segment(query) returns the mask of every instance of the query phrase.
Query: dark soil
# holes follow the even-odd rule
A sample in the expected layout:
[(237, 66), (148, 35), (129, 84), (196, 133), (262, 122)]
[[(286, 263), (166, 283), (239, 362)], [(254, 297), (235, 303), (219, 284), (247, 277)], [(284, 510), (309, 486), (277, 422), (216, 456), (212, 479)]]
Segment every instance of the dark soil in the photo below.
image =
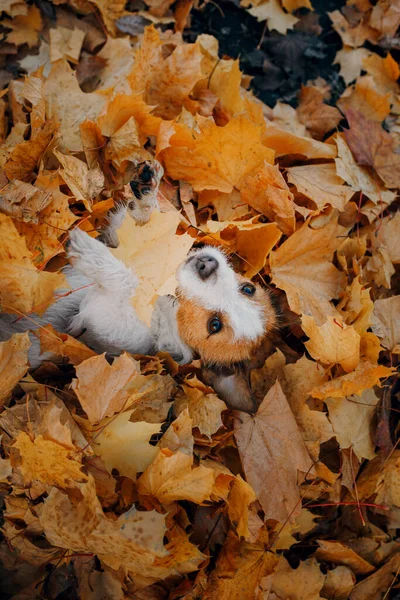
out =
[(301, 85), (320, 77), (330, 83), (332, 94), (331, 102), (335, 102), (344, 90), (344, 82), (338, 74), (340, 65), (332, 65), (337, 52), (343, 46), (340, 37), (333, 29), (327, 12), (339, 9), (345, 4), (345, 0), (311, 0), (316, 12), (301, 9), (296, 16), (300, 19), (293, 30), (288, 31), (286, 35), (265, 29), (265, 23), (260, 23), (244, 9), (240, 7), (238, 1), (220, 1), (208, 2), (200, 10), (192, 10), (190, 28), (186, 29), (184, 37), (188, 41), (194, 41), (199, 33), (208, 33), (215, 36), (220, 42), (220, 55), (240, 59), (241, 71), (253, 77), (251, 86), (256, 96), (272, 108), (278, 100), (295, 105), (297, 95)]

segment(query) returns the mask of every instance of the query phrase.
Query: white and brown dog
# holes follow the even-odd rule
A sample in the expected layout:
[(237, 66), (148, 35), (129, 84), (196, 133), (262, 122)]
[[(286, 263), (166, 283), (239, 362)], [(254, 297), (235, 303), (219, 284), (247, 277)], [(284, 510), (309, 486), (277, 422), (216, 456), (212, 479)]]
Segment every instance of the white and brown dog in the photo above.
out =
[[(156, 302), (150, 327), (140, 320), (130, 302), (139, 283), (134, 271), (116, 258), (104, 244), (77, 228), (70, 232), (68, 255), (71, 264), (64, 269), (69, 285), (75, 292), (57, 300), (46, 312), (38, 325), (51, 323), (56, 330), (76, 336), (96, 351), (116, 355), (124, 351), (136, 354), (151, 354), (161, 351), (168, 352), (181, 364), (190, 363), (196, 356), (202, 360), (203, 377), (229, 406), (252, 413), (257, 407), (249, 386), (249, 370), (261, 365), (265, 354), (262, 350), (264, 342), (277, 326), (277, 316), (268, 291), (235, 273), (223, 252), (212, 246), (191, 251), (185, 261), (179, 268), (176, 275), (178, 284), (176, 296), (162, 296)], [(23, 319), (15, 327), (13, 315), (2, 315), (0, 322), (0, 338), (5, 339), (13, 332), (32, 329), (32, 320)], [(36, 367), (45, 357), (41, 355), (37, 340), (33, 337), (31, 365)]]

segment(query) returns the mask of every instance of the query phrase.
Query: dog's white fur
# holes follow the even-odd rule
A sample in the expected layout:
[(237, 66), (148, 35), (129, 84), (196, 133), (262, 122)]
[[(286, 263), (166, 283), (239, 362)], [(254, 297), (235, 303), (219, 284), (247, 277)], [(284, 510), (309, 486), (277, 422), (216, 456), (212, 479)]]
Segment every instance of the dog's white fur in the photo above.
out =
[[(178, 299), (172, 296), (161, 296), (155, 304), (150, 328), (139, 319), (131, 303), (139, 282), (134, 272), (114, 256), (104, 244), (77, 228), (70, 232), (70, 243), (68, 254), (71, 264), (63, 270), (73, 292), (63, 297), (64, 290), (60, 290), (60, 298), (52, 304), (41, 319), (37, 317), (19, 320), (13, 315), (0, 315), (0, 340), (6, 339), (16, 332), (30, 330), (49, 323), (58, 331), (75, 336), (99, 353), (106, 352), (113, 356), (125, 351), (135, 354), (152, 354), (160, 351), (169, 352), (180, 364), (189, 363), (193, 358), (193, 351), (184, 343), (179, 334), (176, 315), (178, 308)], [(265, 318), (259, 305), (250, 301), (240, 292), (238, 280), (225, 255), (218, 248), (207, 247), (192, 251), (178, 270), (177, 275), (180, 296), (195, 300), (208, 310), (226, 313), (237, 339), (255, 340), (264, 332)], [(207, 280), (202, 280), (195, 269), (194, 260), (209, 255), (218, 262), (218, 267)], [(38, 366), (45, 356), (41, 355), (38, 338), (33, 333), (30, 361), (32, 367)]]
[[(198, 301), (204, 308), (219, 313), (225, 313), (234, 332), (236, 340), (244, 339), (255, 340), (261, 336), (265, 328), (265, 317), (262, 308), (259, 304), (250, 301), (240, 292), (238, 280), (224, 253), (214, 247), (209, 246), (201, 250), (195, 250), (189, 254), (187, 261), (180, 266), (177, 272), (177, 281), (181, 292), (186, 298)], [(192, 257), (200, 258), (203, 256), (213, 257), (218, 263), (218, 269), (204, 281), (198, 276)]]

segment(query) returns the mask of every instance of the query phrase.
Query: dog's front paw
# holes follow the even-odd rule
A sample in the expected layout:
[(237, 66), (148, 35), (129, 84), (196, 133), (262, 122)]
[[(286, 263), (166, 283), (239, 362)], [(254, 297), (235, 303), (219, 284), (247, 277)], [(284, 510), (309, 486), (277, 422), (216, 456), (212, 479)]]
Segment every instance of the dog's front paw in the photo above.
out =
[(157, 194), (159, 185), (164, 172), (162, 166), (158, 161), (147, 160), (139, 164), (136, 168), (129, 185), (132, 192), (133, 192), (134, 198), (128, 201), (128, 214), (140, 225), (145, 225), (150, 219), (151, 215), (154, 210), (158, 210)]

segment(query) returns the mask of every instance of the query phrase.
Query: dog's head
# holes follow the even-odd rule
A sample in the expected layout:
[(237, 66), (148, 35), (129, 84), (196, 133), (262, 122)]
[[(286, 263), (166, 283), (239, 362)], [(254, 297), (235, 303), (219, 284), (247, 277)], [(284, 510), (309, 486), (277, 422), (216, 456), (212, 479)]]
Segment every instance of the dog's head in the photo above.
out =
[(184, 348), (189, 348), (194, 356), (198, 356), (202, 361), (204, 378), (230, 406), (249, 412), (253, 412), (257, 409), (249, 384), (249, 371), (263, 363), (263, 354), (261, 350), (267, 335), (277, 328), (277, 314), (267, 290), (236, 273), (223, 252), (215, 247), (205, 247), (191, 252), (177, 271), (177, 298), (175, 305), (176, 331)]

